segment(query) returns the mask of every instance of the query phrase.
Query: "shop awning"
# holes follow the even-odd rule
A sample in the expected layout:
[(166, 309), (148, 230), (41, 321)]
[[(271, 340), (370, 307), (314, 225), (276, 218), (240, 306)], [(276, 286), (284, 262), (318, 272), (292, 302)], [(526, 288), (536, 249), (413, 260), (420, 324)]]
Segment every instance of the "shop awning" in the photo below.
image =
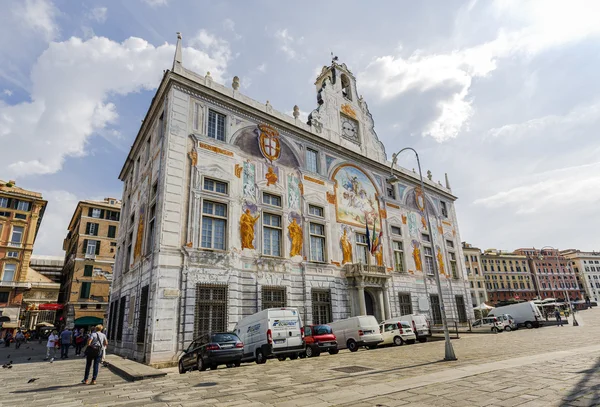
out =
[(75, 319), (74, 324), (74, 325), (79, 326), (88, 326), (101, 324), (103, 323), (103, 319), (97, 317), (89, 316), (84, 316), (86, 317), (82, 317)]
[(63, 304), (53, 303), (41, 303), (43, 304), (39, 304), (38, 309), (41, 310), (60, 310), (64, 308), (64, 306)]
[(12, 329), (19, 328), (19, 324), (16, 322), (6, 322), (2, 323), (2, 328), (5, 329)]

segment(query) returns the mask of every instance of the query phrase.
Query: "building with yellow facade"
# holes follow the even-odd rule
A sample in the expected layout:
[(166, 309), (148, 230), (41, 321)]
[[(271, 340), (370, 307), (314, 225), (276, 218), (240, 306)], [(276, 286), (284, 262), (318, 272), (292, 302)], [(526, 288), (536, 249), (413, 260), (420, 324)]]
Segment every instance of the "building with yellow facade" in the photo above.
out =
[(62, 313), (59, 315), (57, 323), (69, 327), (86, 327), (104, 322), (105, 314), (107, 310), (116, 251), (116, 240), (120, 218), (121, 202), (114, 198), (106, 198), (102, 201), (80, 201), (77, 206), (70, 222), (67, 235), (62, 246), (65, 252), (65, 262), (62, 272), (59, 302), (63, 305)]
[(19, 327), (25, 314), (26, 305), (24, 299), (33, 288), (32, 283), (28, 280), (38, 280), (36, 272), (29, 267), (34, 244), (43, 216), (47, 203), (40, 193), (27, 190), (17, 186), (14, 180), (7, 182), (0, 180), (0, 321), (2, 321), (2, 331)]

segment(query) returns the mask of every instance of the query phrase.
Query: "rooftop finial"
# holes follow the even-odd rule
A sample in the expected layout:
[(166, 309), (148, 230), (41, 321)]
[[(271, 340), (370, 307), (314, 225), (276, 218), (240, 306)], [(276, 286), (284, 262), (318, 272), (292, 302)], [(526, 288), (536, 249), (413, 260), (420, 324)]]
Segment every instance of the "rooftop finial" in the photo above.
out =
[(182, 67), (182, 52), (181, 43), (182, 37), (180, 32), (177, 32), (177, 41), (175, 54), (173, 64), (173, 72), (178, 72)]

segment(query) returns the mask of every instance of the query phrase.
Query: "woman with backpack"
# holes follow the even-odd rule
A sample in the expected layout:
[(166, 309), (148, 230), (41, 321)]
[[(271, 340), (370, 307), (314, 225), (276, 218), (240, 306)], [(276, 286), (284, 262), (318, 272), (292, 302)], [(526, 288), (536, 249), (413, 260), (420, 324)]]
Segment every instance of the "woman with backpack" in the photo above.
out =
[(103, 348), (108, 345), (107, 337), (102, 333), (103, 325), (97, 325), (94, 332), (90, 334), (85, 352), (86, 358), (86, 365), (84, 378), (81, 383), (84, 384), (88, 384), (88, 380), (90, 369), (93, 362), (93, 370), (92, 379), (89, 384), (95, 385), (98, 374), (99, 366), (101, 362), (103, 353)]

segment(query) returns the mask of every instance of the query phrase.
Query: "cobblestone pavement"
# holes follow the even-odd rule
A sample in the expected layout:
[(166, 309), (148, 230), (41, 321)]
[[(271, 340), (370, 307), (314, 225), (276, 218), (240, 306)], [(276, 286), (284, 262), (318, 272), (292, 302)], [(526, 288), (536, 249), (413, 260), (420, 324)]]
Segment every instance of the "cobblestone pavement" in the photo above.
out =
[[(171, 406), (365, 406), (528, 406), (587, 406), (600, 405), (600, 331), (600, 310), (593, 309), (576, 314), (581, 326), (550, 327), (497, 334), (462, 335), (460, 340), (452, 340), (458, 362), (443, 362), (444, 341), (372, 350), (361, 350), (355, 353), (343, 351), (336, 355), (323, 355), (317, 358), (281, 362), (271, 359), (265, 365), (245, 364), (238, 368), (178, 374), (175, 368), (167, 370), (167, 377), (129, 383), (102, 367), (97, 386), (80, 385), (85, 364), (83, 358), (58, 359), (51, 363), (42, 361), (45, 347), (36, 343), (25, 345), (20, 349), (0, 347), (0, 362), (13, 361), (13, 369), (0, 369), (0, 406)], [(333, 369), (352, 366), (364, 368), (360, 373), (344, 373)], [(32, 383), (26, 383), (31, 378), (40, 378)]]

